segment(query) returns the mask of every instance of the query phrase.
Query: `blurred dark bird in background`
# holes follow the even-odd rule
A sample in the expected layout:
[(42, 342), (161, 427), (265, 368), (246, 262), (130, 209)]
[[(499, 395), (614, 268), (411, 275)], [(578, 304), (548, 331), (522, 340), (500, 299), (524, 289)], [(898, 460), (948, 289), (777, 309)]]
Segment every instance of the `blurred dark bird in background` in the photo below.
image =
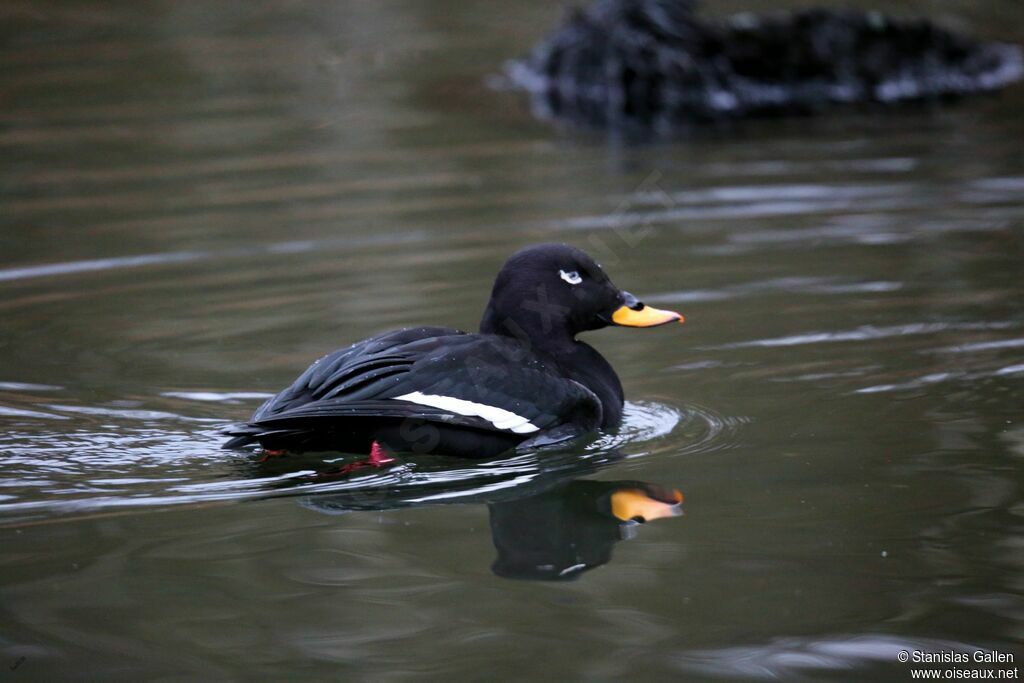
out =
[(535, 115), (580, 125), (625, 129), (671, 130), (687, 123), (728, 120), (742, 117), (815, 113), (835, 104), (870, 103), (885, 105), (913, 101), (931, 101), (996, 90), (1019, 79), (1024, 71), (1020, 47), (1002, 43), (985, 43), (937, 26), (927, 19), (897, 20), (872, 11), (814, 9), (767, 15), (739, 14), (723, 22), (704, 21), (696, 15), (694, 0), (600, 0), (587, 9), (574, 11), (564, 24), (540, 42), (527, 57), (506, 64), (504, 84), (530, 92)]

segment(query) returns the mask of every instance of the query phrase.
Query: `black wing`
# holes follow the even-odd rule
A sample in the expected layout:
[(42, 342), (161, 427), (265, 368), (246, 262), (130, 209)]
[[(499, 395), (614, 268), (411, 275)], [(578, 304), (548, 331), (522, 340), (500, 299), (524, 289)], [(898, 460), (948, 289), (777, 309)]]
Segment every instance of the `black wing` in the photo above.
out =
[(463, 332), (451, 328), (435, 327), (420, 327), (383, 333), (356, 343), (347, 348), (333, 352), (317, 360), (287, 388), (264, 403), (253, 415), (252, 422), (256, 423), (319, 402), (337, 403), (345, 399), (351, 402), (376, 397), (384, 382), (393, 381), (407, 373), (415, 359), (402, 350), (406, 345), (416, 341), (463, 336)]
[(346, 418), (414, 419), (528, 438), (569, 423), (574, 433), (590, 431), (601, 423), (601, 403), (594, 394), (579, 383), (560, 376), (551, 365), (512, 340), (493, 335), (466, 334), (453, 329), (432, 327), (402, 330), (373, 337), (319, 359), (289, 387), (257, 409), (249, 426), (227, 432), (238, 437), (227, 444), (228, 448), (296, 430), (313, 430), (322, 419), (335, 424)]

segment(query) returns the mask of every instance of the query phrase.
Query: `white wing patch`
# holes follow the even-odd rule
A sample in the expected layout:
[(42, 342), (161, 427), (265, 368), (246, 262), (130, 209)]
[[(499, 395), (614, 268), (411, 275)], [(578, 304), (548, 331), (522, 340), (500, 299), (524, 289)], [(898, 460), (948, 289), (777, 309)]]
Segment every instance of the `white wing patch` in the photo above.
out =
[(417, 391), (393, 398), (396, 400), (403, 400), (444, 410), (461, 415), (480, 417), (492, 423), (496, 428), (522, 434), (530, 433), (540, 430), (537, 426), (533, 425), (528, 419), (506, 410), (496, 407), (456, 398), (439, 395), (426, 394)]

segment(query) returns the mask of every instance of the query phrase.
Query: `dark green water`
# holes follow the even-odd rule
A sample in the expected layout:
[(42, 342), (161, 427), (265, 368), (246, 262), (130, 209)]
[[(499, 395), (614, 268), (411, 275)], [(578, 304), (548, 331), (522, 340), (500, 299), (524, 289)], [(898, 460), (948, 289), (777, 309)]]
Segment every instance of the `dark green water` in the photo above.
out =
[[(547, 3), (89, 3), (5, 3), (0, 33), (0, 677), (7, 679), (460, 679), (911, 680), (896, 652), (995, 649), (1024, 658), (1024, 414), (1024, 87), (944, 109), (756, 123), (656, 146), (630, 147), (532, 122), (518, 98), (488, 91), (482, 80), (558, 20), (560, 9)], [(423, 323), (475, 327), (497, 267), (519, 245), (552, 240), (571, 242), (596, 254), (618, 283), (654, 304), (686, 313), (681, 329), (603, 330), (588, 337), (617, 367), (629, 399), (624, 430), (575, 453), (489, 462), (409, 461), (391, 470), (343, 481), (314, 479), (299, 458), (260, 466), (247, 455), (220, 451), (219, 426), (243, 418), (321, 354), (381, 330)], [(624, 529), (586, 500), (584, 492), (642, 482), (682, 490), (685, 515)], [(892, 11), (939, 13), (987, 37), (1024, 42), (1024, 6), (1010, 0), (895, 3)], [(584, 557), (595, 567), (570, 582), (517, 580), (496, 574), (497, 547), (534, 549), (558, 568)]]

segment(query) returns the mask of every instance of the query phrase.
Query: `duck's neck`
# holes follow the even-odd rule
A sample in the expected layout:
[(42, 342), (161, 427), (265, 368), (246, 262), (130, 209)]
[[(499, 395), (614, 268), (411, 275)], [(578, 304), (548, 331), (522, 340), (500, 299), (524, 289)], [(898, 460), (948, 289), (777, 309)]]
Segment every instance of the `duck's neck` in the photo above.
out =
[(621, 420), (624, 402), (624, 396), (620, 380), (612, 367), (604, 357), (594, 348), (582, 341), (575, 341), (571, 352), (559, 354), (554, 358), (564, 373), (572, 379), (582, 384), (592, 391), (602, 403), (603, 412), (602, 427), (609, 428), (617, 426)]
[(541, 350), (554, 355), (571, 351), (577, 343), (574, 335), (563, 322), (553, 317), (546, 319), (541, 315), (532, 315), (520, 320), (515, 316), (497, 314), (493, 306), (489, 305), (483, 315), (479, 329), (481, 333), (499, 335), (515, 339), (531, 350)]

